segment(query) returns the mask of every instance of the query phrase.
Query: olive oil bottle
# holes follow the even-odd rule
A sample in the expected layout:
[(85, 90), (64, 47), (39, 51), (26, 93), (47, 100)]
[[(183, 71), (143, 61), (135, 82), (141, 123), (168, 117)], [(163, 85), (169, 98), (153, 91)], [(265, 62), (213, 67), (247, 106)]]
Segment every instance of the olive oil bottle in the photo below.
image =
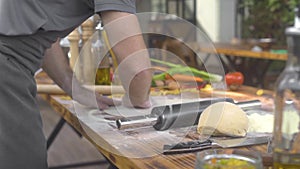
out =
[(281, 74), (277, 80), (275, 87), (275, 99), (274, 103), (275, 107), (274, 116), (273, 145), (273, 153), (274, 169), (300, 169), (300, 34), (299, 11), (297, 10), (296, 14), (295, 25), (286, 29), (287, 42), (288, 46), (288, 59), (284, 70)]
[(96, 72), (95, 81), (95, 85), (111, 85), (111, 69), (109, 55), (106, 55), (99, 64), (99, 65)]
[(102, 33), (104, 31), (101, 20), (99, 20), (99, 22), (96, 27), (94, 43), (92, 43), (92, 47), (91, 51), (94, 63), (96, 73), (94, 75), (95, 85), (111, 85), (111, 58), (107, 44), (106, 44), (103, 36)]

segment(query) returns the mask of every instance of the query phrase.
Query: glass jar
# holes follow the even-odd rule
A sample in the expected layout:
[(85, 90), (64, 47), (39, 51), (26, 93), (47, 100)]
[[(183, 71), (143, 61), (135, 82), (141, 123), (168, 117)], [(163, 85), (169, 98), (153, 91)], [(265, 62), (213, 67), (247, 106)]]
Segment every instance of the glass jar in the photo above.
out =
[(275, 108), (274, 114), (275, 120), (274, 119), (273, 140), (273, 153), (274, 169), (293, 169), (300, 168), (300, 28), (297, 27), (295, 22), (295, 26), (286, 29), (287, 42), (288, 46), (288, 59), (284, 70), (279, 77), (276, 82), (275, 87), (275, 98), (274, 102)]

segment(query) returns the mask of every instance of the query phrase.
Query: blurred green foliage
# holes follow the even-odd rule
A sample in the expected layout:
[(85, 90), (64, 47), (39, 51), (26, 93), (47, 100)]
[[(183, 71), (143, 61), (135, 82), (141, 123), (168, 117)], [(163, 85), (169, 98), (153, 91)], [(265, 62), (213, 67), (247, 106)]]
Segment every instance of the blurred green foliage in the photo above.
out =
[(300, 3), (299, 0), (240, 0), (238, 4), (239, 11), (242, 16), (242, 37), (247, 39), (248, 38), (274, 38), (277, 45), (286, 45), (286, 38), (284, 32), (287, 27), (293, 25), (294, 21), (295, 12), (294, 11), (297, 5)]

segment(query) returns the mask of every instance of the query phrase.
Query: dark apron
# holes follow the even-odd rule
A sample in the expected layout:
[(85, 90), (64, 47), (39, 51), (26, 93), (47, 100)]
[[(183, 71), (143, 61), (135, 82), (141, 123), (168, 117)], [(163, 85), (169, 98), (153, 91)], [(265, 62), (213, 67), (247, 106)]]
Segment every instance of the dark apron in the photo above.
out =
[(33, 74), (29, 69), (20, 64), (8, 54), (3, 54), (0, 49), (0, 169), (47, 169), (47, 160), (46, 141), (43, 133), (42, 122), (35, 96), (36, 96), (36, 86)]

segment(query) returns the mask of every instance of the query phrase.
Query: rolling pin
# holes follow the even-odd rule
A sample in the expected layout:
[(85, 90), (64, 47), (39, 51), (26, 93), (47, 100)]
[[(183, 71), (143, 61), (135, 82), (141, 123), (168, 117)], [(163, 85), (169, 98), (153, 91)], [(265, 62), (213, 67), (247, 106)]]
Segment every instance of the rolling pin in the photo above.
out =
[[(155, 127), (153, 128), (160, 131), (166, 130), (170, 128), (181, 127), (185, 127), (192, 126), (197, 124), (201, 114), (207, 107), (214, 103), (224, 101), (234, 103), (234, 100), (230, 98), (216, 98), (209, 100), (197, 101), (179, 104), (175, 104), (155, 107), (151, 111), (150, 115), (125, 118), (121, 118), (116, 120), (116, 125), (118, 129), (124, 129), (140, 127), (151, 126)], [(239, 102), (234, 104), (240, 107), (244, 110), (252, 109), (261, 107), (261, 102), (258, 100), (250, 100), (252, 101)]]
[[(92, 86), (85, 85), (85, 87), (91, 90), (94, 90), (99, 93), (102, 94), (108, 95), (113, 94), (124, 94), (125, 92), (122, 86), (118, 86), (102, 85), (98, 85)], [(37, 84), (37, 92), (40, 94), (65, 94), (65, 93), (58, 85), (52, 84)]]

